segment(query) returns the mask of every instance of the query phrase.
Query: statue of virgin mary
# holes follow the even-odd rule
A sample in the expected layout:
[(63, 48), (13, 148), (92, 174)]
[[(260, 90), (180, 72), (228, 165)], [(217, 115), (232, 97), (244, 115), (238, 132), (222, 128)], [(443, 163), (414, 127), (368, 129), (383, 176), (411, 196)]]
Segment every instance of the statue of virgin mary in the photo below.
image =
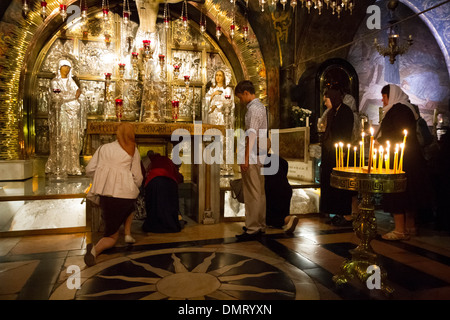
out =
[(205, 107), (207, 123), (217, 125), (226, 125), (227, 128), (234, 128), (234, 111), (235, 107), (234, 100), (234, 92), (232, 88), (228, 86), (231, 76), (231, 75), (225, 68), (216, 69), (211, 80), (212, 85), (205, 95)]
[(72, 65), (70, 61), (66, 60), (60, 60), (58, 65), (57, 76), (51, 81), (50, 88), (51, 103), (48, 116), (49, 124), (50, 148), (50, 154), (45, 167), (45, 173), (53, 174), (58, 178), (63, 178), (68, 175), (82, 175), (82, 169), (79, 158), (82, 146), (82, 138), (85, 125), (85, 117), (82, 109), (82, 105), (79, 100), (81, 91), (72, 77)]

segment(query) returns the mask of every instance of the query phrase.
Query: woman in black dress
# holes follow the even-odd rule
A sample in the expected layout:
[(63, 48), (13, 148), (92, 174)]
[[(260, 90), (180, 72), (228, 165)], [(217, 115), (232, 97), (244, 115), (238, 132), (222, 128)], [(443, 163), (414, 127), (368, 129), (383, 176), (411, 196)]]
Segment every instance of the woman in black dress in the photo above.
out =
[(336, 153), (335, 144), (341, 142), (345, 145), (351, 143), (354, 117), (352, 111), (349, 106), (345, 105), (342, 101), (342, 96), (339, 90), (329, 88), (325, 94), (324, 100), (325, 104), (329, 109), (327, 116), (327, 123), (322, 143), (322, 154), (320, 178), (321, 187), (320, 206), (320, 212), (326, 214), (335, 214), (336, 216), (332, 222), (337, 218), (343, 221), (343, 216), (352, 214), (352, 200), (353, 192), (334, 188), (330, 186), (330, 178), (333, 168), (336, 167)]
[(406, 145), (404, 150), (403, 167), (407, 180), (406, 192), (395, 194), (383, 194), (383, 210), (393, 214), (395, 226), (394, 230), (382, 236), (383, 239), (390, 240), (403, 240), (416, 233), (416, 219), (419, 210), (430, 207), (429, 200), (431, 197), (431, 187), (429, 177), (427, 174), (426, 163), (421, 151), (416, 132), (416, 120), (419, 116), (418, 111), (409, 101), (409, 97), (402, 91), (400, 87), (391, 84), (382, 88), (383, 112), (384, 116), (377, 135), (377, 142), (385, 145), (387, 140), (394, 143), (403, 141), (405, 128), (407, 131)]

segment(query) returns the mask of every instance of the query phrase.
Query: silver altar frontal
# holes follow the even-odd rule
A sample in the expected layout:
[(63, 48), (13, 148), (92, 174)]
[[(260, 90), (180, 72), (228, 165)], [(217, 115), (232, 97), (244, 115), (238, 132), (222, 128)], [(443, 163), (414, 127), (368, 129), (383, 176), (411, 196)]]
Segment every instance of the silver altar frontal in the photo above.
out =
[[(209, 155), (205, 150), (209, 144), (214, 143), (215, 139), (225, 136), (225, 126), (204, 124), (200, 122), (192, 123), (157, 123), (131, 122), (135, 128), (137, 146), (141, 156), (145, 156), (150, 149), (173, 159), (175, 153), (180, 157), (181, 163), (180, 171), (183, 175), (185, 180), (184, 187), (192, 199), (192, 206), (183, 213), (199, 223), (216, 223), (220, 221), (220, 163), (216, 163), (208, 159)], [(115, 139), (115, 131), (120, 122), (89, 122), (87, 130), (88, 142), (87, 154), (93, 154), (100, 145)], [(183, 146), (173, 147), (179, 144), (188, 144)], [(188, 152), (191, 154), (183, 154)]]

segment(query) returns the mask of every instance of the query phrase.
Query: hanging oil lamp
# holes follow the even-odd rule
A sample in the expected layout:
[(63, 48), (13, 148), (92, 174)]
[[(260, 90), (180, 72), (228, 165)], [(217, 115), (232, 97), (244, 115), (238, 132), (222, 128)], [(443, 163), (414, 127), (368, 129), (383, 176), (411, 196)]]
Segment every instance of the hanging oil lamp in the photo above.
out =
[(45, 1), (41, 1), (41, 5), (40, 16), (45, 20), (47, 16), (47, 2)]
[(23, 2), (22, 11), (25, 16), (28, 14), (30, 10), (27, 0), (23, 0)]
[(67, 14), (67, 5), (63, 4), (60, 4), (60, 15), (63, 21), (65, 21), (65, 19), (66, 19), (68, 15)]

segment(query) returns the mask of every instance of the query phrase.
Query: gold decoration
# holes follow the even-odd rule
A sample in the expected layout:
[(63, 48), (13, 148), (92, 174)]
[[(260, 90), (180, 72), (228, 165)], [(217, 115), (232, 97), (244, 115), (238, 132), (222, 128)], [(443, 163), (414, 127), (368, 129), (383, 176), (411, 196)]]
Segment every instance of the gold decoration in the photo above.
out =
[(277, 12), (272, 12), (271, 16), (273, 21), (273, 25), (276, 31), (277, 42), (278, 46), (280, 61), (280, 66), (283, 66), (282, 54), (281, 45), (281, 41), (284, 41), (286, 44), (288, 40), (289, 27), (291, 26), (292, 22), (290, 12), (281, 11), (275, 11)]
[[(0, 60), (1, 77), (0, 82), (0, 135), (2, 138), (0, 141), (0, 160), (7, 160), (24, 159), (31, 152), (32, 147), (26, 144), (26, 137), (32, 129), (27, 125), (27, 121), (22, 117), (27, 116), (27, 112), (23, 108), (23, 92), (21, 92), (21, 77), (24, 66), (24, 62), (29, 46), (37, 31), (42, 26), (42, 18), (40, 15), (40, 2), (34, 2), (31, 9), (25, 17), (22, 16), (21, 11), (12, 13), (15, 16), (20, 17), (16, 22), (16, 27), (11, 33), (11, 35), (0, 35), (0, 38), (8, 49), (5, 55), (11, 57), (7, 59)], [(57, 0), (49, 0), (47, 3), (48, 12), (52, 12), (60, 6)], [(67, 2), (74, 2), (74, 0)]]
[[(235, 35), (232, 40), (230, 34), (229, 36), (230, 25), (234, 23), (231, 17), (232, 7), (232, 3), (228, 1), (220, 1), (206, 0), (204, 4), (204, 11), (209, 18), (213, 21), (217, 21), (218, 25), (222, 27), (223, 33), (229, 40), (232, 44), (241, 66), (243, 70), (244, 78), (253, 82), (261, 100), (264, 104), (267, 97), (267, 93), (264, 62), (256, 38), (251, 36), (245, 41), (242, 28), (243, 24), (240, 20), (245, 19), (237, 14), (235, 24)], [(201, 10), (200, 5), (193, 3), (189, 4), (196, 7), (199, 11)], [(249, 24), (248, 26), (250, 34), (254, 34)]]
[[(129, 122), (134, 126), (136, 135), (150, 135), (171, 136), (176, 129), (184, 129), (191, 135), (204, 135), (207, 130), (213, 129), (217, 129), (225, 136), (225, 126), (219, 125), (202, 124), (182, 123), (158, 123), (136, 122)], [(118, 122), (89, 122), (87, 128), (87, 135), (94, 134), (108, 135), (115, 134), (120, 123)]]

